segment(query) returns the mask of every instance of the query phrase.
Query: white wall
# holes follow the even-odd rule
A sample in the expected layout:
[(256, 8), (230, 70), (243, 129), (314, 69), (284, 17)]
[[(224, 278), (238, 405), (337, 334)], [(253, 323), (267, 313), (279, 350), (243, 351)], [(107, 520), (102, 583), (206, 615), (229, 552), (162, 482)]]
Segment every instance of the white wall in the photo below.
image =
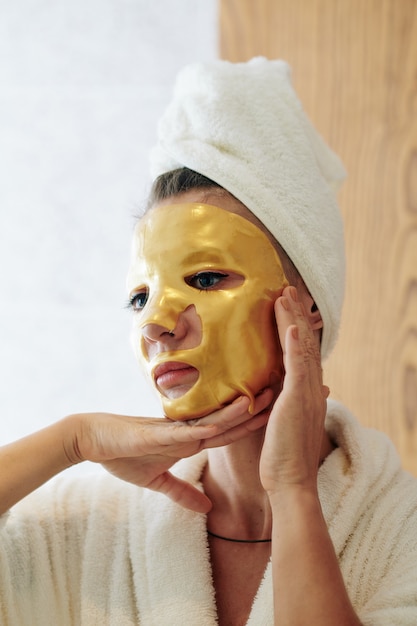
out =
[(159, 415), (159, 403), (142, 378), (129, 344), (130, 315), (124, 308), (126, 275), (134, 216), (144, 200), (148, 186), (147, 152), (154, 142), (156, 122), (170, 96), (176, 70), (188, 62), (216, 57), (216, 0), (0, 0), (0, 443), (6, 443), (72, 412), (102, 410), (130, 414)]

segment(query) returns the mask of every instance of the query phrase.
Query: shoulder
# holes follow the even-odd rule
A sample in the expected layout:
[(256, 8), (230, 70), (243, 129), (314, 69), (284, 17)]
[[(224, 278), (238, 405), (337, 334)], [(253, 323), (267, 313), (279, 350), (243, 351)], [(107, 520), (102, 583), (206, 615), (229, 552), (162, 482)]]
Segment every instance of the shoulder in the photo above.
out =
[(326, 418), (326, 429), (332, 439), (345, 456), (351, 471), (361, 473), (364, 469), (368, 478), (372, 479), (382, 474), (393, 476), (399, 472), (406, 475), (402, 468), (400, 457), (393, 443), (386, 434), (373, 428), (363, 426), (351, 412), (342, 404), (333, 400), (329, 400)]
[[(417, 479), (403, 469), (400, 458), (393, 444), (385, 434), (373, 429), (363, 427), (345, 407), (332, 401), (329, 405), (326, 421), (326, 428), (338, 447), (326, 460), (319, 473), (319, 482), (322, 504), (329, 528), (334, 528), (342, 549), (343, 543), (355, 535), (354, 530), (361, 526), (368, 536), (371, 528), (376, 533), (385, 532), (397, 542), (397, 534), (407, 528), (417, 544)], [(339, 529), (346, 529), (341, 534)]]
[(401, 554), (407, 561), (411, 545), (417, 546), (417, 479), (408, 472), (403, 469), (399, 455), (392, 442), (385, 434), (374, 429), (363, 427), (345, 406), (330, 400), (326, 422), (326, 428), (338, 447), (326, 460), (321, 473), (323, 500), (329, 526), (333, 531), (338, 549), (344, 550), (349, 543), (354, 550), (366, 547), (368, 558), (374, 550), (379, 553), (383, 552), (386, 559), (396, 559)]
[(338, 447), (325, 461), (319, 473), (320, 495), (326, 519), (351, 598), (364, 623), (392, 623), (415, 624), (417, 617), (415, 602), (415, 576), (417, 557), (417, 479), (402, 469), (400, 458), (393, 444), (386, 435), (374, 429), (363, 427), (345, 407), (331, 400), (328, 407), (326, 428)]

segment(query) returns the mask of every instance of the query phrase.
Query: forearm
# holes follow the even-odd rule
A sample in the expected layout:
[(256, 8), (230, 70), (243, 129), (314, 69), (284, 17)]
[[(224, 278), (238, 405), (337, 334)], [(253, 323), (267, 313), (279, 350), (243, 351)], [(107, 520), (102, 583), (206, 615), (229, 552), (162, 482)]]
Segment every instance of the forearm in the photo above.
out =
[(65, 441), (70, 440), (73, 427), (73, 419), (69, 417), (17, 441), (0, 448), (0, 514), (2, 514), (17, 502), (43, 484), (51, 478), (72, 464), (72, 462), (66, 453)]
[(104, 413), (73, 414), (48, 427), (14, 443), (0, 448), (0, 514), (64, 469), (76, 463), (86, 460), (101, 464), (115, 476), (142, 487), (147, 487), (164, 493), (177, 503), (198, 512), (207, 512), (211, 505), (209, 500), (199, 489), (177, 478), (168, 471), (181, 458), (192, 456), (207, 447), (224, 446), (265, 425), (266, 417), (264, 410), (271, 400), (272, 392), (267, 390), (256, 397), (254, 414), (248, 413), (249, 399), (242, 397), (230, 404), (189, 424), (180, 424), (168, 419), (126, 416)]
[(281, 626), (303, 624), (322, 626), (359, 626), (360, 624), (349, 600), (332, 542), (323, 516), (318, 498), (314, 493), (298, 488), (286, 488), (284, 491), (271, 497), (271, 503), (273, 514), (273, 531), (272, 554), (274, 588), (275, 622)]

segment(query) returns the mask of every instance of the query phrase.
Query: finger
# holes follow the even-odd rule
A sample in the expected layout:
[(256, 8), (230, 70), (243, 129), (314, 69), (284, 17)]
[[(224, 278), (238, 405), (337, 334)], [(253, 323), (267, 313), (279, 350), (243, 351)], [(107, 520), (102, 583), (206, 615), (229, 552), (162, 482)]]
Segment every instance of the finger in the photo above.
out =
[(194, 511), (198, 513), (208, 513), (212, 507), (210, 499), (203, 493), (189, 483), (176, 477), (169, 472), (164, 472), (158, 476), (146, 486), (148, 488), (162, 493), (178, 504), (186, 508)]
[(244, 437), (249, 433), (254, 431), (264, 426), (267, 422), (269, 414), (269, 409), (273, 400), (273, 390), (268, 388), (264, 390), (255, 397), (254, 410), (252, 414), (247, 413), (247, 418), (243, 423), (239, 423), (231, 428), (230, 424), (228, 429), (207, 439), (203, 444), (202, 448), (207, 448), (218, 447), (226, 445)]
[(302, 343), (300, 336), (300, 330), (298, 326), (294, 325), (289, 327), (286, 340), (286, 351), (289, 356), (287, 370), (284, 385), (286, 390), (296, 392), (299, 397), (303, 387), (307, 392), (306, 398), (308, 398), (325, 403), (329, 393), (329, 388), (323, 384), (320, 356), (317, 346), (309, 338)]
[(298, 298), (296, 287), (291, 286), (285, 288), (281, 297), (276, 300), (275, 307), (275, 313), (279, 337), (283, 353), (284, 366), (287, 367), (287, 336), (290, 326), (297, 325), (304, 332), (308, 329), (308, 324), (305, 318), (301, 303)]
[(233, 422), (235, 419), (244, 418), (249, 407), (250, 401), (247, 396), (240, 396), (229, 404), (202, 417), (188, 420), (181, 422), (184, 426), (190, 426), (195, 427), (195, 426), (218, 425), (221, 423)]
[(285, 338), (285, 354), (287, 355), (286, 364), (286, 374), (284, 382), (284, 388), (289, 389), (300, 389), (300, 385), (306, 384), (305, 383), (308, 372), (305, 361), (300, 340), (298, 327), (294, 324), (288, 327)]
[[(178, 444), (185, 444), (193, 442), (200, 442), (214, 437), (243, 423), (255, 419), (248, 411), (250, 402), (249, 398), (242, 396), (229, 405), (203, 418), (185, 421), (175, 421), (162, 419), (146, 420), (135, 423), (134, 419), (128, 421), (134, 430), (128, 429), (124, 432), (125, 445), (123, 445), (119, 434), (119, 443), (116, 456), (124, 457), (139, 455), (152, 449), (152, 453), (164, 453), (165, 448)], [(272, 399), (272, 391), (267, 389), (256, 397), (255, 404), (255, 413), (261, 411), (269, 405)]]
[(287, 297), (283, 295), (276, 300), (274, 309), (280, 343), (282, 348), (284, 359), (285, 363), (285, 359), (286, 337), (287, 331), (290, 325), (294, 323), (294, 317)]
[[(141, 423), (140, 437), (141, 447), (145, 444), (145, 448), (152, 446), (154, 452), (163, 452), (164, 447), (176, 444), (184, 444), (209, 439), (253, 417), (248, 412), (250, 402), (249, 398), (242, 396), (229, 405), (202, 418), (184, 421), (156, 420)], [(258, 401), (258, 408), (262, 401)], [(133, 453), (129, 449), (129, 454)]]
[(204, 441), (202, 448), (209, 448), (225, 446), (247, 436), (249, 433), (259, 429), (267, 424), (269, 416), (269, 411), (265, 411), (253, 417), (248, 421), (222, 433)]
[[(318, 388), (321, 388), (323, 384), (323, 376), (320, 351), (319, 344), (315, 336), (308, 320), (304, 305), (300, 302), (300, 312), (299, 322), (297, 326), (299, 337), (299, 346), (305, 363), (308, 370), (310, 384), (313, 393), (316, 393)], [(298, 313), (296, 313), (296, 318), (297, 320)]]
[(272, 389), (266, 388), (255, 397), (253, 413), (248, 412), (250, 401), (248, 397), (242, 396), (237, 399), (232, 403), (218, 410), (203, 418), (194, 421), (194, 424), (214, 424), (218, 427), (218, 432), (222, 432), (253, 418), (258, 413), (264, 410), (270, 403), (273, 397)]
[(255, 416), (270, 407), (271, 402), (273, 401), (274, 395), (272, 388), (267, 388), (262, 390), (256, 397), (255, 395), (254, 408), (251, 416)]
[[(317, 390), (317, 385), (322, 385), (322, 372), (321, 361), (318, 343), (311, 327), (306, 310), (303, 304), (299, 299), (295, 287), (287, 287), (284, 291), (283, 295), (276, 303), (276, 313), (278, 328), (280, 335), (280, 339), (283, 349), (284, 364), (287, 371), (290, 366), (289, 359), (301, 355), (309, 371), (310, 377), (309, 381), (312, 387)], [(293, 333), (296, 331), (289, 328), (294, 325), (297, 328), (298, 336), (297, 335), (298, 344), (293, 341), (288, 341), (288, 333)], [(289, 346), (294, 348), (290, 355), (289, 350)]]

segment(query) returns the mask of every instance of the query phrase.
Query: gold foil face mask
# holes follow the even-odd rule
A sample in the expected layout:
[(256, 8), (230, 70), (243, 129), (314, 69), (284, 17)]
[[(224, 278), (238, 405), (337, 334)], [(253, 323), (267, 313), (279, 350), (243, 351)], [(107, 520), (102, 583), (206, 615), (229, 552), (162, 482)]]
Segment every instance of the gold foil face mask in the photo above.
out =
[[(273, 306), (278, 293), (287, 282), (278, 254), (264, 233), (245, 218), (215, 206), (193, 203), (157, 207), (149, 211), (138, 223), (134, 234), (132, 261), (128, 277), (128, 289), (132, 302), (139, 301), (139, 306), (135, 307), (133, 337), (135, 352), (161, 396), (164, 412), (170, 419), (185, 420), (204, 415), (222, 406), (241, 394), (247, 395), (253, 400), (255, 394), (278, 378), (282, 371), (282, 357), (274, 319)], [(163, 350), (151, 356), (146, 339), (146, 329), (157, 328), (162, 332), (175, 331), (181, 313), (193, 306), (201, 327), (201, 336), (197, 344), (182, 350), (181, 342), (172, 350), (167, 338)], [(197, 369), (198, 378), (191, 388), (179, 397), (167, 397), (158, 387), (155, 380), (155, 368), (171, 362), (182, 363)], [(232, 282), (228, 279), (229, 273), (240, 278)]]

